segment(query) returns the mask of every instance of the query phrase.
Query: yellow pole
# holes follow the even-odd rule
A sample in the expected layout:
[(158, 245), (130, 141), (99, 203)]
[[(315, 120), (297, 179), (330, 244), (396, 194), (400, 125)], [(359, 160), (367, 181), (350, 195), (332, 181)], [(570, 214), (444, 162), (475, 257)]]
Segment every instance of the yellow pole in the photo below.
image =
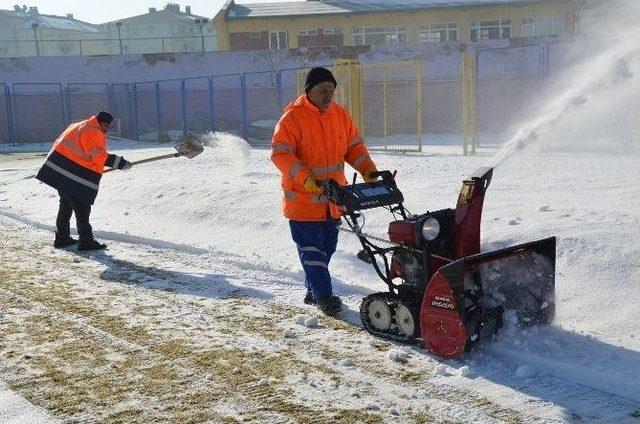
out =
[(463, 150), (464, 155), (468, 155), (468, 149), (470, 132), (469, 117), (470, 112), (469, 95), (469, 58), (468, 53), (464, 51), (461, 58), (462, 103), (461, 118)]
[(476, 155), (477, 141), (477, 109), (476, 111), (477, 99), (476, 100), (477, 92), (476, 85), (477, 79), (477, 66), (476, 53), (475, 50), (470, 58), (470, 65), (471, 69), (470, 76), (470, 97), (471, 117), (470, 121), (471, 129), (471, 153)]
[(384, 140), (384, 144), (385, 150), (387, 149), (388, 127), (387, 103), (387, 63), (383, 67), (383, 91), (382, 95), (383, 105), (383, 118)]

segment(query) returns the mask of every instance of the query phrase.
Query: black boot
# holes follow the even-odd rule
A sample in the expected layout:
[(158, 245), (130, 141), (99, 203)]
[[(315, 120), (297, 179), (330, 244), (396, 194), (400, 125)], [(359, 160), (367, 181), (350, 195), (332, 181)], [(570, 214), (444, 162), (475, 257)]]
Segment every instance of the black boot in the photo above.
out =
[(317, 303), (311, 291), (312, 290), (307, 290), (307, 291), (303, 300), (304, 303), (308, 305), (316, 304)]
[(62, 248), (70, 246), (74, 244), (78, 243), (78, 240), (73, 238), (68, 235), (62, 236), (58, 234), (60, 233), (56, 233), (56, 236), (54, 242), (54, 248)]
[(341, 311), (341, 307), (342, 303), (339, 297), (333, 295), (326, 298), (318, 299), (317, 304), (318, 308), (326, 315), (335, 315)]
[(94, 239), (90, 239), (92, 240), (86, 241), (81, 240), (78, 245), (78, 251), (102, 250), (106, 249), (107, 245), (99, 242)]

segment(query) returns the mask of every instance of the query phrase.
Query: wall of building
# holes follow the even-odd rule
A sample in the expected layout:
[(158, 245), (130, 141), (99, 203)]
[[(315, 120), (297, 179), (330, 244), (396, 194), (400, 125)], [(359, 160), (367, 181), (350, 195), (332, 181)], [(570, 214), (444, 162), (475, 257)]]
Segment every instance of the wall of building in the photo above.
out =
[(542, 2), (534, 4), (526, 4), (438, 9), (408, 12), (362, 13), (288, 17), (238, 19), (224, 20), (222, 13), (214, 18), (214, 27), (217, 31), (219, 50), (231, 50), (230, 34), (257, 31), (288, 31), (289, 48), (305, 47), (298, 44), (297, 34), (299, 30), (333, 27), (342, 29), (344, 45), (353, 45), (353, 27), (382, 27), (396, 25), (406, 27), (408, 31), (408, 43), (419, 42), (419, 25), (430, 23), (458, 23), (459, 41), (469, 41), (469, 25), (471, 21), (506, 19), (511, 20), (511, 38), (522, 38), (522, 19), (535, 16), (562, 16), (565, 21), (565, 34), (573, 34), (575, 26), (575, 8), (573, 2)]

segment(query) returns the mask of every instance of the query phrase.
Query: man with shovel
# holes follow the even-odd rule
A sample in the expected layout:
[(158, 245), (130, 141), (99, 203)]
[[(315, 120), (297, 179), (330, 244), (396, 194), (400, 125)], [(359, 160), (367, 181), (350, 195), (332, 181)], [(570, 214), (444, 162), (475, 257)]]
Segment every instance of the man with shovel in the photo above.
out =
[(334, 102), (333, 98), (337, 83), (332, 73), (326, 68), (316, 67), (308, 73), (305, 83), (305, 93), (285, 108), (285, 112), (276, 126), (272, 142), (272, 160), (282, 173), (281, 183), (284, 192), (283, 207), (285, 217), (289, 219), (290, 227), (306, 277), (307, 293), (303, 301), (308, 304), (316, 304), (323, 313), (333, 315), (341, 311), (341, 300), (332, 293), (331, 277), (328, 268), (329, 262), (337, 246), (340, 211), (336, 205), (329, 203), (317, 181), (333, 179), (341, 185), (345, 185), (344, 165), (345, 161), (361, 173), (367, 183), (376, 180), (370, 175), (377, 170), (360, 135), (356, 125), (346, 109)]
[[(58, 214), (56, 221), (56, 232), (54, 247), (61, 248), (78, 243), (78, 251), (106, 249), (106, 245), (94, 239), (91, 226), (89, 222), (91, 207), (97, 195), (100, 181), (105, 166), (122, 170), (130, 169), (132, 165), (122, 157), (107, 152), (105, 134), (113, 124), (113, 115), (103, 111), (82, 121), (71, 124), (56, 140), (44, 164), (36, 176), (37, 179), (56, 189), (60, 197)], [(79, 241), (70, 237), (70, 219), (73, 212), (75, 214), (79, 237)]]

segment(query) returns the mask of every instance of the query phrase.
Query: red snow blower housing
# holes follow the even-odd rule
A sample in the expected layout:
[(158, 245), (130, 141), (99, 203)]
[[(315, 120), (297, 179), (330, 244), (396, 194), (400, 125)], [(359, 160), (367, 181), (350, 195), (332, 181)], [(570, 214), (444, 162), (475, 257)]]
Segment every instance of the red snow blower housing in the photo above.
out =
[[(410, 216), (402, 204), (405, 199), (395, 183), (395, 173), (380, 171), (373, 175), (382, 178), (374, 183), (355, 183), (341, 187), (335, 180), (323, 181), (326, 197), (341, 208), (344, 220), (349, 228), (341, 228), (357, 235), (363, 247), (357, 257), (373, 266), (377, 274), (388, 286), (389, 292), (375, 293), (364, 298), (360, 308), (361, 319), (366, 330), (383, 338), (409, 343), (420, 341), (434, 353), (447, 358), (457, 358), (483, 340), (492, 338), (506, 322), (523, 326), (551, 323), (555, 312), (555, 237), (540, 240), (480, 254), (480, 225), (484, 196), (493, 175), (493, 168), (480, 168), (462, 185), (455, 210), (446, 209)], [(389, 209), (395, 218), (388, 226), (389, 240), (363, 233), (364, 218), (361, 211), (380, 207)], [(377, 246), (372, 240), (383, 242), (392, 247)]]

